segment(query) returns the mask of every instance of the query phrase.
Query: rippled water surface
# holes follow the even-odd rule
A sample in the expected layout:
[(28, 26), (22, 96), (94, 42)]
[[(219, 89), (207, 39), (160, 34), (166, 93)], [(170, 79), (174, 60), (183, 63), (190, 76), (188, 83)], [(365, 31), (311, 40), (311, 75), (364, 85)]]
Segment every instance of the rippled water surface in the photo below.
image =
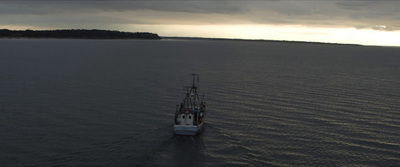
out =
[[(1, 39), (0, 47), (0, 166), (220, 166), (400, 166), (400, 48), (268, 42), (193, 40), (68, 40), (46, 39)], [(180, 103), (184, 94), (183, 86), (191, 83), (190, 73), (200, 73), (199, 91), (205, 94), (205, 100), (209, 106), (204, 133), (194, 137), (174, 136), (172, 130), (175, 105)]]

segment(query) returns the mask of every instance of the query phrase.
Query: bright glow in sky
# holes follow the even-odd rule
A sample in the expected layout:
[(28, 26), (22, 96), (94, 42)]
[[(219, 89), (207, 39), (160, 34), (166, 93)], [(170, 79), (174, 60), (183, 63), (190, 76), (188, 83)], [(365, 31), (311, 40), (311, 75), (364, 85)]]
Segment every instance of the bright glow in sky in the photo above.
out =
[(196, 37), (219, 38), (255, 39), (276, 40), (299, 41), (320, 42), (337, 43), (352, 44), (373, 45), (396, 46), (400, 46), (400, 31), (383, 31), (368, 29), (344, 28), (330, 28), (308, 27), (296, 25), (290, 26), (264, 25), (253, 24), (239, 25), (138, 25), (132, 24), (134, 25), (124, 25), (118, 26), (121, 30), (128, 31), (136, 30), (139, 31), (152, 31), (157, 32), (160, 36), (183, 37)]

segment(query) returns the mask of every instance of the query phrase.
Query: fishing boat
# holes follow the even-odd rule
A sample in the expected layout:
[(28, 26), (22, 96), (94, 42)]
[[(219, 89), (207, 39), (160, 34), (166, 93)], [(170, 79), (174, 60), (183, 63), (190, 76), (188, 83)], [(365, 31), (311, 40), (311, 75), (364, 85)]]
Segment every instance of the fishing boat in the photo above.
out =
[(206, 103), (203, 101), (204, 97), (203, 93), (201, 100), (197, 92), (197, 87), (196, 83), (199, 83), (199, 74), (191, 74), (193, 77), (193, 81), (192, 86), (185, 86), (186, 94), (184, 98), (182, 103), (177, 105), (176, 108), (174, 123), (174, 133), (177, 135), (197, 135), (203, 130), (204, 126), (204, 118), (206, 114)]

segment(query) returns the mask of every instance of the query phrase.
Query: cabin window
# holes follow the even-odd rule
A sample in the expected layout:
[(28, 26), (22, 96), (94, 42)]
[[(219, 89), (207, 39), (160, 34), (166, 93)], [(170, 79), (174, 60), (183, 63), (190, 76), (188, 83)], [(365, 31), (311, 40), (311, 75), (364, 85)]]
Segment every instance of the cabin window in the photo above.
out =
[(186, 116), (182, 115), (182, 119), (185, 119), (185, 117)]
[(191, 119), (191, 116), (189, 116), (189, 119)]

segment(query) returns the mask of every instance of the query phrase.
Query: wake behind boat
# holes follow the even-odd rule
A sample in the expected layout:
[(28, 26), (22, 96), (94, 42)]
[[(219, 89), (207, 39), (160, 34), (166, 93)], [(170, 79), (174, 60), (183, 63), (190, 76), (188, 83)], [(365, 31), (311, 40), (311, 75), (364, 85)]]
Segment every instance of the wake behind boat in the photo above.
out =
[(199, 133), (203, 130), (204, 124), (204, 119), (206, 112), (206, 104), (203, 100), (204, 98), (204, 94), (200, 100), (197, 90), (196, 81), (199, 82), (199, 74), (191, 74), (193, 77), (193, 82), (192, 86), (185, 87), (187, 91), (182, 103), (177, 106), (175, 114), (174, 133), (177, 135), (195, 135)]

